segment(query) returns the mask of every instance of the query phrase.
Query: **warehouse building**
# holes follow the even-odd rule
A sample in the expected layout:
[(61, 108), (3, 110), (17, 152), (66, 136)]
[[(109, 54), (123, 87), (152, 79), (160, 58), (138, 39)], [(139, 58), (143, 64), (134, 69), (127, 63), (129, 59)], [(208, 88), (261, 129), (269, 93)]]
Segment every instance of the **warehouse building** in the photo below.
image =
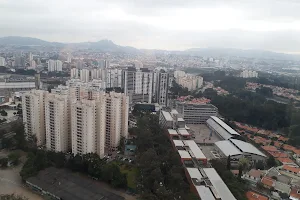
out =
[(204, 103), (199, 104), (195, 103), (177, 102), (176, 105), (176, 109), (179, 113), (184, 119), (187, 125), (188, 124), (205, 124), (205, 123), (210, 117), (211, 116), (217, 116), (218, 114), (218, 108), (211, 104), (202, 104)]
[(238, 133), (225, 123), (220, 119), (218, 117), (212, 116), (206, 121), (207, 126), (215, 133), (221, 138), (224, 140), (227, 140), (233, 138), (237, 138), (241, 135)]
[(216, 146), (219, 150), (223, 156), (228, 157), (229, 155), (233, 164), (238, 164), (239, 159), (242, 158), (246, 158), (251, 161), (255, 162), (260, 161), (258, 160), (265, 161), (267, 157), (267, 156), (257, 149), (256, 147), (249, 143), (240, 140), (234, 139), (228, 139), (230, 140), (219, 141), (215, 143)]

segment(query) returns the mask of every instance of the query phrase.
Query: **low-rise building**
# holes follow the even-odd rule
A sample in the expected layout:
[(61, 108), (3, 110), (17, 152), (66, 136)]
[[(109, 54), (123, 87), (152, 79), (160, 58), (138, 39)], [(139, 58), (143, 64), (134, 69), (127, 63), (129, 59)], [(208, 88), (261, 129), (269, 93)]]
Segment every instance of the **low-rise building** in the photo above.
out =
[(218, 108), (211, 104), (203, 104), (191, 103), (181, 102), (177, 102), (176, 105), (176, 109), (181, 115), (184, 119), (187, 124), (203, 124), (212, 116), (217, 116), (218, 114)]
[(215, 116), (211, 116), (206, 122), (207, 126), (222, 139), (227, 140), (231, 138), (235, 138), (240, 136), (240, 134), (238, 133), (229, 126), (224, 122), (222, 120)]

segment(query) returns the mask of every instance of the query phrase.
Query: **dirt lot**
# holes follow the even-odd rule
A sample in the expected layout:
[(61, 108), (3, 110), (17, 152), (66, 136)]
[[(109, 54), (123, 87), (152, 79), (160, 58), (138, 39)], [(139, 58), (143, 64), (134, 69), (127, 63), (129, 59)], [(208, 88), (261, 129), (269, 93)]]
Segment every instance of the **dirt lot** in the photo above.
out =
[[(10, 167), (6, 169), (0, 169), (0, 194), (12, 194), (12, 193), (23, 196), (27, 197), (30, 200), (43, 200), (43, 198), (36, 194), (32, 192), (28, 189), (23, 186), (21, 180), (21, 176), (20, 178), (19, 173), (22, 167), (22, 164), (18, 165), (20, 166), (14, 167)], [(9, 154), (9, 152), (3, 150), (1, 151), (0, 152), (0, 158)], [(23, 161), (24, 161), (25, 155), (24, 153), (21, 159)]]

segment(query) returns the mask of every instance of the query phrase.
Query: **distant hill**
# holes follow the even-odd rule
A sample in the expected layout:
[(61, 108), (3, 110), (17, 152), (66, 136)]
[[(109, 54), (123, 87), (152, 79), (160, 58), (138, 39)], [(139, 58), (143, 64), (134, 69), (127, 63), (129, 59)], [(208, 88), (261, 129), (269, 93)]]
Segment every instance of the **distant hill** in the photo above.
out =
[(288, 59), (286, 60), (295, 59), (300, 59), (300, 55), (296, 55), (280, 53), (268, 51), (252, 49), (248, 50), (237, 49), (231, 48), (191, 48), (193, 49), (188, 49), (184, 51), (185, 53), (204, 56), (210, 57), (209, 56), (215, 57), (214, 56), (226, 57), (227, 56), (231, 57), (234, 56), (239, 57), (260, 58), (279, 59), (283, 60)]
[(10, 36), (8, 37), (4, 37), (0, 38), (0, 45), (50, 45), (53, 43), (49, 42), (35, 38), (27, 37)]
[(92, 42), (72, 43), (64, 43), (50, 42), (42, 40), (36, 38), (26, 37), (10, 36), (8, 37), (4, 37), (0, 38), (0, 45), (7, 45), (28, 46), (55, 46), (62, 47), (66, 45), (70, 47), (75, 47), (79, 48), (97, 50), (109, 52), (136, 52), (139, 50), (138, 49), (131, 47), (125, 46), (121, 46), (117, 45), (110, 40), (103, 40), (96, 42)]

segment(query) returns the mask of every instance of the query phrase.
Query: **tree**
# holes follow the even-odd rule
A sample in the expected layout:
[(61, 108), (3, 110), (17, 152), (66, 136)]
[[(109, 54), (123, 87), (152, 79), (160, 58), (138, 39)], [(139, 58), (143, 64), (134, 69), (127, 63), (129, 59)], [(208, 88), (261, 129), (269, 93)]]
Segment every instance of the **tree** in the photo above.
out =
[(2, 168), (6, 168), (8, 165), (8, 158), (1, 158), (0, 161), (0, 167)]
[(1, 110), (0, 112), (1, 116), (7, 116), (8, 115), (6, 111), (5, 110)]
[(239, 170), (238, 177), (241, 178), (243, 171), (243, 166), (241, 165), (239, 165), (239, 169), (237, 170)]
[(256, 169), (263, 170), (264, 170), (265, 166), (264, 167), (264, 162), (260, 160), (256, 163), (256, 166), (255, 164)]
[(8, 195), (5, 194), (3, 195), (4, 194), (0, 195), (0, 200), (28, 200), (28, 198), (12, 194)]
[(227, 170), (231, 170), (231, 161), (230, 154), (227, 158)]
[(18, 165), (19, 164), (20, 154), (18, 151), (14, 151), (16, 152), (13, 152), (8, 155), (8, 159), (12, 164), (13, 165)]
[(271, 156), (267, 159), (267, 163), (268, 167), (272, 167), (276, 166), (276, 161), (274, 157), (272, 156)]

